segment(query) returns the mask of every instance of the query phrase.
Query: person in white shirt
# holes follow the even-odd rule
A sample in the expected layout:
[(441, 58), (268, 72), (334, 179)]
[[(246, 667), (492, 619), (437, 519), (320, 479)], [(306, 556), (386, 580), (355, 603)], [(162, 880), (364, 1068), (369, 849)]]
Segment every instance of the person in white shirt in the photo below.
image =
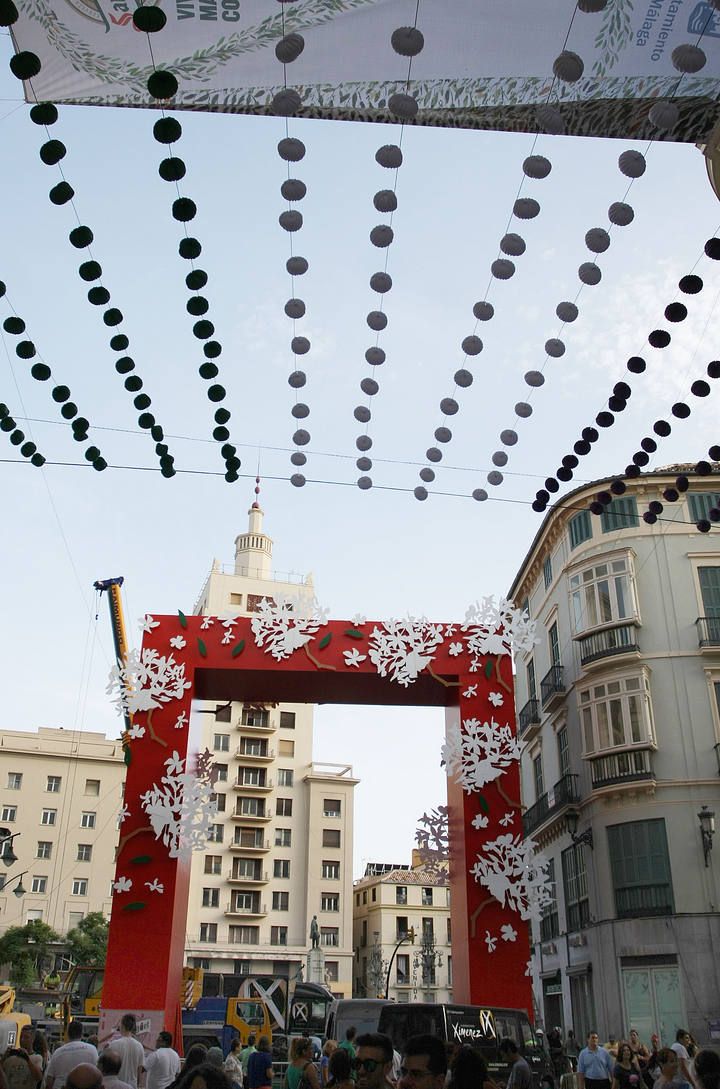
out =
[(119, 1074), (120, 1080), (126, 1083), (133, 1089), (138, 1089), (139, 1079), (144, 1068), (145, 1054), (144, 1048), (141, 1042), (134, 1037), (137, 1027), (135, 1015), (127, 1012), (122, 1018), (120, 1024), (120, 1036), (108, 1042), (108, 1048), (117, 1053), (121, 1060), (121, 1066)]
[(103, 1085), (104, 1089), (131, 1089), (131, 1087), (120, 1079), (119, 1074), (122, 1063), (121, 1057), (114, 1051), (110, 1048), (102, 1052), (97, 1061), (97, 1066), (103, 1077)]
[(169, 1032), (164, 1031), (159, 1033), (156, 1043), (156, 1050), (152, 1051), (146, 1056), (144, 1064), (146, 1073), (146, 1089), (166, 1089), (176, 1077), (180, 1070), (180, 1057), (172, 1047), (173, 1039)]
[(77, 1066), (83, 1064), (96, 1065), (98, 1057), (97, 1049), (91, 1044), (82, 1041), (83, 1027), (81, 1022), (74, 1020), (69, 1023), (67, 1032), (68, 1042), (60, 1046), (53, 1052), (46, 1070), (46, 1089), (63, 1089), (69, 1073)]
[(679, 1029), (676, 1034), (676, 1041), (671, 1045), (671, 1049), (675, 1052), (678, 1057), (679, 1072), (685, 1080), (692, 1085), (692, 1079), (690, 1067), (690, 1058), (687, 1047), (691, 1040), (690, 1034), (687, 1030)]

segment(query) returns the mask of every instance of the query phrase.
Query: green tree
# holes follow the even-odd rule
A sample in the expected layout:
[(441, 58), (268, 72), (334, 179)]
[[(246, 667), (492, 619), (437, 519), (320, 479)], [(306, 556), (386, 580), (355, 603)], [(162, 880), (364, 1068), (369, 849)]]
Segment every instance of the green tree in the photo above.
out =
[(59, 935), (48, 925), (40, 920), (32, 920), (24, 926), (10, 927), (0, 939), (0, 964), (7, 964), (9, 968), (9, 978), (12, 984), (17, 987), (27, 986), (42, 979), (44, 964), (50, 956), (50, 944), (59, 940)]
[(76, 927), (70, 930), (67, 935), (68, 949), (69, 954), (76, 964), (91, 967), (105, 965), (108, 936), (108, 923), (101, 912), (92, 912), (85, 916)]

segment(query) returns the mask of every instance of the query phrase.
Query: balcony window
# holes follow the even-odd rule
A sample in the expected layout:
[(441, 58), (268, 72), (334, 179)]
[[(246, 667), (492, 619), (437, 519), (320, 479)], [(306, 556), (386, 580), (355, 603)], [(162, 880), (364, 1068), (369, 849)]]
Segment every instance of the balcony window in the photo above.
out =
[(259, 944), (259, 926), (253, 926), (231, 925), (229, 928), (229, 942), (232, 944), (255, 945)]
[(340, 875), (340, 864), (338, 861), (326, 860), (322, 860), (322, 875), (323, 879), (339, 879)]
[(241, 724), (244, 726), (267, 728), (269, 724), (269, 712), (266, 710), (261, 710), (253, 708), (243, 708), (241, 716)]
[(552, 857), (548, 862), (547, 877), (548, 885), (551, 891), (551, 899), (543, 910), (540, 926), (540, 937), (543, 942), (550, 940), (559, 936), (559, 922), (557, 902), (557, 894), (555, 872), (555, 861)]
[(577, 547), (586, 540), (592, 538), (592, 525), (590, 513), (587, 511), (581, 511), (569, 520), (569, 530), (570, 546), (571, 550)]
[(242, 797), (236, 803), (236, 808), (235, 813), (240, 816), (261, 817), (265, 817), (265, 799), (249, 798)]
[(674, 912), (672, 883), (664, 818), (630, 822), (608, 826), (607, 834), (617, 918), (631, 918), (670, 915)]
[(232, 896), (231, 901), (231, 911), (240, 913), (256, 914), (260, 912), (260, 894), (256, 892), (243, 892), (235, 891)]
[(402, 917), (398, 916), (396, 919), (396, 940), (399, 940), (407, 935), (409, 930), (408, 917)]
[(321, 893), (321, 911), (326, 912), (338, 912), (340, 909), (340, 898), (338, 893)]
[(539, 801), (544, 794), (544, 779), (542, 763), (542, 756), (539, 755), (533, 759), (533, 775), (536, 801)]
[(407, 886), (396, 886), (396, 904), (403, 905), (407, 905)]
[(423, 939), (432, 939), (434, 936), (434, 920), (430, 917), (424, 917), (422, 920), (422, 935)]
[(556, 736), (559, 766), (561, 777), (568, 775), (570, 771), (570, 762), (568, 736), (566, 727), (562, 727), (558, 732)]
[(589, 924), (589, 906), (587, 876), (585, 861), (584, 845), (575, 845), (562, 852), (562, 863), (564, 894), (566, 914), (566, 928), (568, 932), (578, 931)]
[(594, 565), (570, 576), (570, 593), (574, 627), (576, 634), (596, 627), (635, 617), (635, 611), (631, 580), (630, 558), (625, 557)]
[(215, 943), (217, 940), (217, 923), (200, 923), (199, 941), (203, 943)]
[(260, 879), (262, 875), (261, 864), (255, 859), (245, 859), (241, 858), (235, 860), (233, 864), (232, 875), (233, 879), (240, 880), (256, 880)]
[(421, 899), (421, 906), (432, 906), (433, 902), (433, 890), (432, 886), (427, 888), (422, 888)]
[(609, 749), (654, 744), (654, 734), (647, 676), (636, 676), (623, 678), (591, 686), (578, 692), (579, 713), (582, 725), (584, 750), (585, 755)]
[(636, 528), (638, 524), (638, 518), (636, 498), (626, 496), (621, 498), (614, 498), (611, 503), (605, 506), (600, 519), (602, 532), (606, 533), (629, 528)]
[(552, 570), (552, 560), (549, 554), (545, 559), (543, 565), (543, 577), (545, 589), (548, 589), (552, 582), (553, 573)]
[(212, 766), (214, 767), (215, 778), (216, 782), (227, 782), (228, 778), (228, 765), (216, 763)]
[(339, 947), (339, 928), (335, 927), (320, 927), (320, 945), (326, 947)]

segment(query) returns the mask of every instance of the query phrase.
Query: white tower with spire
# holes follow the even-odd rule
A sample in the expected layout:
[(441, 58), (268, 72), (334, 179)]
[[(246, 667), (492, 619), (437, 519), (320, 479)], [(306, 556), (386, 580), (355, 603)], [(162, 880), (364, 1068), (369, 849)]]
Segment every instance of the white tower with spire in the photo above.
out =
[[(185, 952), (187, 962), (225, 980), (219, 993), (238, 994), (244, 975), (297, 979), (303, 969), (313, 981), (326, 982), (337, 997), (351, 998), (353, 980), (352, 908), (353, 791), (356, 784), (351, 765), (317, 764), (313, 759), (313, 707), (307, 704), (197, 701), (194, 713), (202, 715), (202, 747), (212, 751), (216, 777), (215, 791), (218, 813), (206, 850), (193, 854)], [(256, 614), (264, 600), (314, 597), (313, 576), (272, 572), (273, 541), (263, 530), (264, 513), (259, 503), (260, 482), (257, 478), (247, 531), (236, 536), (234, 564), (214, 562), (193, 611), (219, 621)], [(311, 919), (316, 914), (319, 926), (320, 947), (312, 950), (308, 965)]]
[(255, 499), (248, 512), (249, 518), (248, 531), (237, 536), (235, 540), (235, 574), (260, 579), (270, 579), (271, 573), (273, 540), (263, 532), (263, 523), (264, 513), (259, 504), (260, 478), (256, 476)]

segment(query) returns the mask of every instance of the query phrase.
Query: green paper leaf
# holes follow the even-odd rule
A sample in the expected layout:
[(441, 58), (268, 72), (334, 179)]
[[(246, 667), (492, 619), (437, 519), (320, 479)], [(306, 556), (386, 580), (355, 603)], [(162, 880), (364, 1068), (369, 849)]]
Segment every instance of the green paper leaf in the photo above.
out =
[(182, 611), (178, 610), (178, 617), (182, 628), (187, 629), (188, 625), (187, 618)]
[(489, 813), (489, 805), (484, 795), (481, 794), (479, 797), (479, 801), (480, 807), (485, 814)]
[(199, 652), (202, 657), (207, 657), (207, 647), (204, 641), (199, 637), (197, 641), (198, 647)]
[(325, 649), (331, 641), (332, 637), (332, 633), (328, 632), (321, 640), (318, 645), (318, 649), (321, 650)]
[(493, 664), (492, 659), (488, 658), (484, 670), (486, 678), (488, 679), (491, 677), (493, 670)]
[(145, 902), (138, 901), (134, 901), (123, 905), (122, 911), (138, 911), (143, 909), (147, 906)]
[(364, 639), (364, 633), (354, 628), (349, 628), (344, 633), (345, 636), (355, 639)]
[(241, 654), (245, 647), (245, 639), (242, 639), (234, 646), (231, 653), (231, 657), (235, 658)]
[(130, 861), (131, 864), (144, 864), (148, 863), (152, 861), (152, 856), (146, 854), (144, 855), (140, 855), (133, 857)]

